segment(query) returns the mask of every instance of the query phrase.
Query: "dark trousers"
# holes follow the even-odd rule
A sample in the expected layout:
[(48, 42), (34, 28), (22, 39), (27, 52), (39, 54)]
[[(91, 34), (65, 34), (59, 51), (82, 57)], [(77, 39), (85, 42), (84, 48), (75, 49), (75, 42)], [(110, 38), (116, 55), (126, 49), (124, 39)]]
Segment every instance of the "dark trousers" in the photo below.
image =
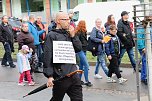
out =
[(64, 97), (65, 93), (66, 94), (70, 97), (71, 101), (83, 101), (82, 88), (80, 79), (78, 75), (74, 75), (74, 76), (67, 78), (64, 79), (59, 81), (55, 82), (53, 88), (53, 96), (51, 100), (49, 101), (62, 101)]
[(4, 43), (6, 44), (3, 44), (5, 52), (3, 57), (2, 62), (1, 64), (3, 65), (7, 64), (7, 61), (11, 67), (13, 64), (13, 60), (11, 55), (12, 51), (11, 53), (11, 48), (9, 43)]
[(41, 44), (37, 45), (36, 44), (35, 51), (36, 52), (38, 59), (38, 66), (41, 67), (42, 66), (43, 58), (43, 52)]
[(115, 73), (117, 77), (117, 78), (121, 78), (121, 75), (119, 69), (118, 60), (119, 60), (118, 56), (112, 56), (112, 59), (108, 61), (110, 61), (110, 63), (108, 67), (109, 68), (108, 77), (112, 77), (112, 73)]

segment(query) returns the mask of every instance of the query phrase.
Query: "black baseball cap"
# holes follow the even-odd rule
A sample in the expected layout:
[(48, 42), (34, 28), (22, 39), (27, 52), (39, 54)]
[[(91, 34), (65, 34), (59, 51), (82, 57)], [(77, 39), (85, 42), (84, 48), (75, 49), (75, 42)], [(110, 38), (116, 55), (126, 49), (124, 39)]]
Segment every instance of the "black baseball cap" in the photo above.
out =
[(121, 16), (127, 15), (131, 12), (124, 11), (121, 13)]

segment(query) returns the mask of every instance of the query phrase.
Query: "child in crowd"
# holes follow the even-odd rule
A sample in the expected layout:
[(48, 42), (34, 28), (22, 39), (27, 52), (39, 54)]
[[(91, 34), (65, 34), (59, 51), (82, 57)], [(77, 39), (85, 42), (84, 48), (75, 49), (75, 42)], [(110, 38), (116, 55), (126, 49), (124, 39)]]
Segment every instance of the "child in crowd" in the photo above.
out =
[(113, 73), (115, 73), (118, 79), (120, 84), (121, 84), (127, 81), (127, 79), (122, 78), (121, 74), (120, 74), (118, 62), (120, 53), (120, 42), (116, 34), (117, 33), (117, 29), (115, 25), (111, 25), (110, 28), (110, 34), (109, 32), (108, 36), (111, 37), (110, 42), (109, 40), (106, 44), (105, 42), (105, 49), (108, 59), (110, 62), (110, 63), (108, 67), (109, 69), (107, 82), (110, 83), (116, 83), (116, 79), (115, 81), (112, 77), (111, 79)]
[(24, 76), (26, 76), (28, 81), (28, 85), (31, 86), (32, 86), (36, 83), (32, 81), (30, 71), (31, 69), (30, 64), (28, 59), (31, 57), (32, 53), (32, 49), (28, 49), (30, 48), (26, 45), (23, 45), (22, 48), (17, 55), (17, 63), (20, 75), (19, 81), (18, 85), (24, 86), (25, 84), (23, 82)]

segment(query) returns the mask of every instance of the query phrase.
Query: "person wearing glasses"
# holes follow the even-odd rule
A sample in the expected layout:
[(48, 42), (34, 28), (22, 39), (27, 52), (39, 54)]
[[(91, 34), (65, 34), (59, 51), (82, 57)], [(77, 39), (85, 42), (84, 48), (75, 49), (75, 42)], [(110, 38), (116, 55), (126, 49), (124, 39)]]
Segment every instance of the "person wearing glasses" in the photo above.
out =
[(82, 90), (81, 81), (78, 74), (76, 74), (70, 77), (60, 80), (56, 82), (53, 82), (53, 80), (66, 75), (77, 70), (76, 64), (62, 63), (53, 63), (53, 41), (59, 41), (72, 42), (73, 46), (74, 49), (76, 53), (81, 51), (82, 49), (82, 45), (79, 39), (75, 34), (74, 28), (71, 26), (70, 25), (70, 20), (68, 14), (64, 12), (58, 12), (56, 15), (56, 22), (57, 26), (56, 29), (53, 30), (48, 33), (45, 40), (44, 47), (44, 71), (43, 69), (44, 74), (48, 79), (47, 86), (49, 87), (53, 87), (53, 96), (50, 101), (62, 101), (64, 97), (65, 93), (66, 94), (70, 97), (71, 101), (83, 101), (82, 94)]

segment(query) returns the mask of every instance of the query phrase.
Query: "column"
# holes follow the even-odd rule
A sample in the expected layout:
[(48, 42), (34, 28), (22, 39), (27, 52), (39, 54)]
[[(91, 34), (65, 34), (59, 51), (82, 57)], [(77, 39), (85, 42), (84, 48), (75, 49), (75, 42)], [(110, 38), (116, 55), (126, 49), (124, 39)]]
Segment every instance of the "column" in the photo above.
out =
[(21, 10), (21, 4), (20, 0), (12, 0), (12, 16), (14, 17), (21, 18), (22, 15)]
[(10, 17), (11, 15), (12, 17), (11, 12), (10, 0), (2, 0), (3, 11), (3, 15), (6, 15)]
[(78, 4), (87, 3), (87, 0), (78, 0)]
[(96, 0), (88, 0), (88, 3), (92, 3), (96, 2)]
[(7, 15), (6, 8), (6, 0), (2, 0), (2, 3), (3, 15)]
[(61, 0), (61, 11), (67, 12), (67, 0)]
[(50, 10), (50, 0), (44, 0), (43, 2), (45, 15), (46, 17), (46, 24), (47, 22), (46, 27), (49, 23), (50, 24), (51, 19), (50, 16), (51, 15), (50, 12), (51, 8)]
[(50, 10), (51, 14), (52, 15), (53, 15), (57, 12), (59, 11), (59, 4), (58, 0), (50, 0), (50, 3), (51, 7), (50, 8), (51, 12)]

